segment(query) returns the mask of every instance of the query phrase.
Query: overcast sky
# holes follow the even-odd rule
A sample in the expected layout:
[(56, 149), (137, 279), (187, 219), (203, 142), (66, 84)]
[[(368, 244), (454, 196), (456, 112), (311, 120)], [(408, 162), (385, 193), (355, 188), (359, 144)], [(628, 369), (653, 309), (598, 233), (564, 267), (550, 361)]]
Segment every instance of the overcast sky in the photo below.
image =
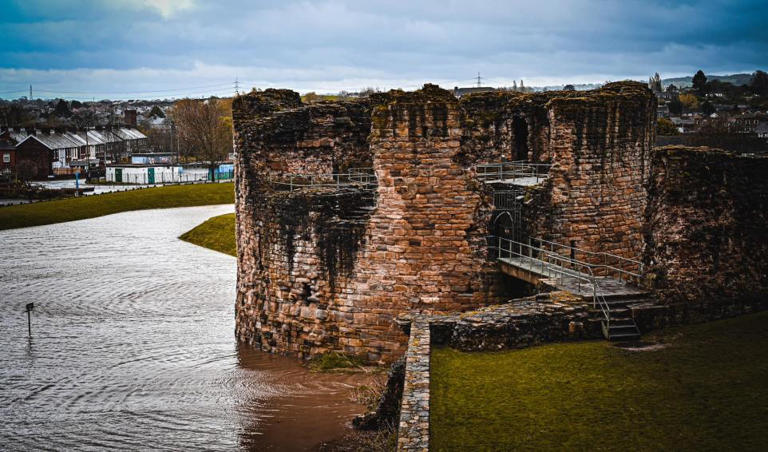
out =
[(673, 1), (669, 0), (486, 1), (482, 0), (373, 1), (357, 0), (299, 1), (285, 0), (0, 0), (0, 97), (15, 98), (25, 94), (32, 83), (35, 97), (97, 98), (149, 98), (232, 94), (236, 77), (242, 87), (286, 87), (301, 91), (334, 92), (368, 87), (413, 89), (430, 80), (446, 87), (471, 85), (479, 71), (484, 85), (505, 86), (523, 78), (528, 86), (598, 82), (630, 78), (645, 79), (656, 70), (664, 77), (689, 75), (700, 68), (709, 73), (751, 72), (768, 67), (768, 0)]

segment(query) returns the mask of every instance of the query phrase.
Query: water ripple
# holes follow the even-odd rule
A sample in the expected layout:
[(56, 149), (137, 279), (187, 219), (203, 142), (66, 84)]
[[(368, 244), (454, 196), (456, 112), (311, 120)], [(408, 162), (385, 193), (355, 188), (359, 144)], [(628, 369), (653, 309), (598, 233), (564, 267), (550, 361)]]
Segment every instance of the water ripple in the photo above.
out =
[[(354, 376), (312, 376), (294, 361), (239, 347), (234, 340), (235, 259), (178, 240), (177, 236), (212, 216), (232, 211), (231, 205), (130, 212), (88, 220), (0, 232), (0, 387), (0, 448), (48, 450), (156, 449), (160, 450), (305, 449), (336, 433), (359, 407), (348, 401), (348, 391), (362, 379)], [(24, 305), (34, 301), (33, 338), (28, 339)], [(286, 429), (302, 430), (300, 435), (286, 434)]]

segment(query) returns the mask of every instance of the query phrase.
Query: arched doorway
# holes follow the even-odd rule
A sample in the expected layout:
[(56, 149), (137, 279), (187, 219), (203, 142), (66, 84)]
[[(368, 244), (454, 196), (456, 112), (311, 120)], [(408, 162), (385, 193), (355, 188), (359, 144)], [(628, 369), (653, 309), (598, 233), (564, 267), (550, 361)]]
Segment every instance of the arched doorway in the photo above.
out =
[(494, 220), (492, 228), (492, 235), (517, 242), (521, 242), (524, 235), (523, 233), (519, 216), (513, 211), (504, 211), (496, 214)]

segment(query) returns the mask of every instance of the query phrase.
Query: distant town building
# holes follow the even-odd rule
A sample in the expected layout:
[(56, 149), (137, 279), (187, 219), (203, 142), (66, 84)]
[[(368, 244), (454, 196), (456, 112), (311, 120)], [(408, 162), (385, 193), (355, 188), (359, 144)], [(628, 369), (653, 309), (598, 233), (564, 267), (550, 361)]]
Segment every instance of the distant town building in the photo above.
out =
[(463, 88), (455, 87), (453, 91), (454, 96), (460, 98), (465, 95), (469, 94), (486, 92), (497, 91), (497, 89), (492, 87), (465, 87)]
[(63, 175), (75, 173), (85, 166), (102, 167), (107, 163), (129, 157), (132, 153), (142, 151), (146, 146), (147, 137), (136, 129), (124, 127), (100, 127), (95, 129), (79, 130), (73, 128), (41, 129), (4, 128), (0, 131), (15, 148), (15, 166), (24, 160), (35, 168), (35, 178), (46, 178), (50, 175)]
[(53, 154), (50, 148), (34, 135), (29, 135), (22, 141), (16, 145), (16, 171), (18, 171), (23, 164), (27, 167), (25, 170), (32, 179), (44, 179), (52, 174), (52, 170)]
[(669, 118), (670, 114), (669, 108), (667, 104), (659, 104), (657, 107), (657, 117), (662, 118)]
[(126, 109), (124, 112), (124, 120), (125, 124), (129, 127), (136, 128), (137, 126), (137, 110), (133, 109)]
[(106, 166), (106, 178), (107, 182), (135, 184), (156, 184), (176, 182), (182, 181), (182, 167), (175, 165), (164, 165), (122, 164), (115, 164)]

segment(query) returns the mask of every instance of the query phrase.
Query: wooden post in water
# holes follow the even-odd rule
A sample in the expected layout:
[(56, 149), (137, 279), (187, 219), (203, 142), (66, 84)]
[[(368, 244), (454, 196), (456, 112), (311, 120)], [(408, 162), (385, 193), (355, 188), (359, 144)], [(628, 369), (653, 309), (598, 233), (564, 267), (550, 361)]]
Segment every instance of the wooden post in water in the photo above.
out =
[(32, 311), (34, 307), (34, 303), (27, 303), (26, 306), (26, 310), (28, 317), (28, 332), (30, 338), (31, 336), (31, 311)]

